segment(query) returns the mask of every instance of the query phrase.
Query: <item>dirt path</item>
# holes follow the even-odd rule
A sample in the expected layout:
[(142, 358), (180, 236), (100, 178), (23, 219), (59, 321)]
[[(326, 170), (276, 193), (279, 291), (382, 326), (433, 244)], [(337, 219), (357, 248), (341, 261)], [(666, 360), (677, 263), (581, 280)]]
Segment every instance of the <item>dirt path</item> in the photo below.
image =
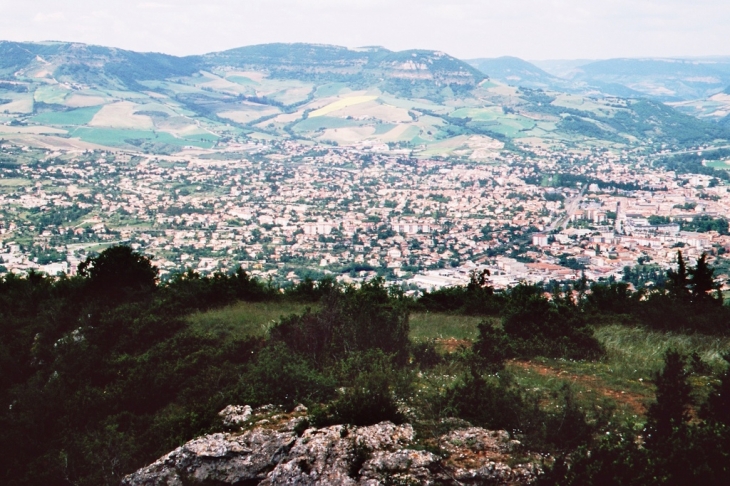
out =
[(447, 353), (451, 353), (455, 352), (460, 349), (467, 349), (471, 348), (473, 343), (469, 340), (460, 339), (452, 338), (444, 338), (440, 339), (436, 339), (436, 345), (442, 350)]
[(601, 379), (591, 376), (573, 374), (564, 370), (560, 370), (543, 365), (529, 362), (519, 361), (509, 361), (506, 365), (536, 372), (543, 376), (553, 377), (579, 384), (589, 388), (593, 391), (604, 396), (612, 399), (621, 404), (625, 404), (638, 415), (645, 415), (647, 411), (647, 402), (652, 400), (645, 395), (622, 390), (617, 390), (606, 386)]

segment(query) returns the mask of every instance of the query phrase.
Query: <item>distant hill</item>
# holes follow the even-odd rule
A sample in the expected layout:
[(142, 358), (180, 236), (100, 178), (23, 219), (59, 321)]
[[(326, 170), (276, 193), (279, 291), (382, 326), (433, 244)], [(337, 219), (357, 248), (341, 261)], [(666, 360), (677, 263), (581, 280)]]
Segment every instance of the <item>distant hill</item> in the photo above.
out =
[(595, 85), (606, 83), (613, 85), (621, 85), (651, 98), (663, 101), (678, 101), (705, 98), (721, 91), (730, 84), (730, 60), (723, 58), (710, 59), (614, 59), (591, 62), (576, 68), (567, 77), (572, 81)]
[(594, 59), (562, 59), (558, 60), (532, 60), (531, 63), (552, 75), (566, 80), (573, 71), (582, 66), (595, 61)]
[(569, 83), (565, 80), (550, 74), (535, 65), (516, 57), (504, 56), (505, 57), (493, 58), (472, 59), (465, 61), (492, 79), (507, 84), (532, 88), (555, 89), (565, 88)]
[[(512, 85), (536, 89), (544, 89), (574, 93), (597, 94), (627, 98), (636, 98), (645, 97), (646, 94), (615, 82), (608, 82), (597, 78), (585, 79), (580, 78), (570, 79), (549, 73), (536, 65), (518, 58), (509, 56), (497, 58), (468, 60), (467, 62), (489, 76), (494, 80)], [(578, 61), (571, 63), (566, 61), (554, 66), (559, 72), (575, 74), (576, 70), (575, 64), (582, 64)]]
[(379, 47), (352, 49), (337, 46), (308, 44), (283, 44), (279, 43), (244, 47), (202, 56), (208, 66), (258, 70), (262, 70), (277, 78), (319, 82), (345, 82), (360, 86), (378, 85), (388, 91), (400, 94), (409, 94), (419, 86), (428, 85), (437, 87), (472, 88), (488, 77), (477, 69), (462, 61), (439, 51), (415, 50), (395, 52)]
[(610, 73), (629, 73), (631, 69), (614, 64), (581, 66), (573, 80), (562, 79), (518, 58), (480, 59), (467, 63), (439, 51), (415, 50), (396, 52), (380, 47), (351, 48), (311, 44), (270, 44), (251, 46), (197, 56), (180, 57), (74, 43), (54, 42), (34, 43), (0, 42), (0, 123), (24, 127), (16, 133), (50, 133), (82, 143), (155, 152), (172, 152), (188, 146), (210, 148), (220, 141), (252, 136), (279, 139), (295, 138), (320, 143), (347, 145), (360, 144), (405, 150), (424, 157), (461, 157), (472, 160), (490, 160), (502, 150), (515, 149), (518, 145), (595, 144), (620, 146), (650, 144), (683, 145), (730, 138), (723, 125), (709, 124), (654, 101), (641, 100), (643, 92)]
[(74, 43), (55, 42), (27, 43), (0, 41), (0, 77), (5, 79), (52, 78), (62, 81), (107, 87), (135, 87), (138, 80), (163, 79), (175, 76), (191, 75), (202, 67), (199, 57), (179, 57), (155, 53), (141, 53), (114, 48)]
[(154, 53), (141, 53), (106, 47), (63, 42), (25, 43), (1, 41), (0, 46), (0, 78), (11, 79), (51, 76), (60, 81), (96, 86), (138, 88), (137, 82), (147, 80), (160, 80), (178, 76), (189, 76), (203, 69), (232, 68), (262, 71), (275, 78), (320, 82), (345, 82), (357, 87), (377, 85), (396, 94), (408, 94), (420, 87), (471, 89), (487, 77), (469, 64), (441, 52), (422, 50), (395, 52), (379, 47), (352, 49), (336, 46), (308, 44), (270, 44), (250, 46), (199, 56), (179, 57)]

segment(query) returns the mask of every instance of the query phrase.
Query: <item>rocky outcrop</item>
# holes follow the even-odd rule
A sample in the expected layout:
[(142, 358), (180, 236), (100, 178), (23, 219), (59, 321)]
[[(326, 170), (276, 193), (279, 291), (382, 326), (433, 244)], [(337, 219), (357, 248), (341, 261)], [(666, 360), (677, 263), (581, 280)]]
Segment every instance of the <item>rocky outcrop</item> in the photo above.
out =
[(212, 434), (192, 440), (148, 466), (124, 478), (122, 486), (258, 485), (265, 486), (290, 485), (363, 485), (372, 486), (388, 484), (530, 484), (540, 472), (539, 466), (529, 463), (510, 467), (505, 462), (520, 444), (503, 431), (492, 431), (471, 427), (458, 428), (439, 438), (432, 449), (442, 452), (437, 454), (416, 446), (413, 427), (408, 424), (398, 425), (388, 422), (362, 427), (339, 425), (320, 428), (308, 427), (307, 409), (300, 406), (290, 413), (283, 413), (270, 406), (254, 410), (247, 406), (229, 406), (220, 413), (225, 425), (237, 431)]

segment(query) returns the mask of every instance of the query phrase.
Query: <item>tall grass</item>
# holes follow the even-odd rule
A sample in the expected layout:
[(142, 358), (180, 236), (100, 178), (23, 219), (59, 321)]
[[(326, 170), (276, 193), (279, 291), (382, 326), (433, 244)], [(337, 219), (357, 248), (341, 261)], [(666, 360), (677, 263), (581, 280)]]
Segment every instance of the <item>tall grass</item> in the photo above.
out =
[(420, 342), (431, 339), (448, 339), (452, 338), (460, 340), (468, 340), (472, 341), (476, 339), (478, 335), (477, 325), (484, 319), (479, 317), (451, 314), (431, 313), (412, 313), (410, 316), (410, 337), (412, 341)]
[(251, 336), (260, 337), (266, 336), (268, 329), (283, 316), (303, 313), (308, 306), (303, 304), (283, 301), (275, 302), (241, 302), (228, 306), (203, 312), (197, 312), (187, 317), (192, 330), (202, 333), (212, 333), (219, 337), (242, 338)]
[(680, 334), (647, 330), (642, 328), (617, 325), (602, 326), (596, 330), (596, 337), (605, 345), (607, 352), (607, 362), (615, 365), (615, 368), (627, 368), (637, 370), (642, 370), (644, 374), (651, 374), (661, 368), (663, 364), (663, 357), (666, 350), (672, 348), (686, 355), (697, 353), (703, 361), (714, 369), (720, 369), (725, 365), (721, 355), (730, 351), (730, 337), (719, 337), (696, 334)]

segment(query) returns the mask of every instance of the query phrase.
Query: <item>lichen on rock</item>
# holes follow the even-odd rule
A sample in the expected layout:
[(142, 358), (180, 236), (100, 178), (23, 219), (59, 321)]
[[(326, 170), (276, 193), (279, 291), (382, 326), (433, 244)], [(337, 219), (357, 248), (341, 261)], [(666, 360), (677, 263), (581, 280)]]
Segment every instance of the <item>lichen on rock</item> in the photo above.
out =
[(510, 467), (502, 461), (520, 444), (510, 440), (508, 432), (469, 427), (453, 430), (437, 440), (443, 447), (444, 456), (416, 448), (414, 430), (410, 424), (396, 425), (390, 422), (358, 427), (345, 425), (300, 429), (308, 424), (306, 407), (300, 405), (288, 414), (271, 406), (253, 409), (249, 406), (227, 406), (220, 414), (226, 428), (239, 428), (236, 432), (210, 434), (193, 440), (123, 479), (122, 486), (182, 486), (214, 484), (277, 486), (282, 485), (357, 485), (414, 484), (530, 484), (541, 471), (535, 463)]

